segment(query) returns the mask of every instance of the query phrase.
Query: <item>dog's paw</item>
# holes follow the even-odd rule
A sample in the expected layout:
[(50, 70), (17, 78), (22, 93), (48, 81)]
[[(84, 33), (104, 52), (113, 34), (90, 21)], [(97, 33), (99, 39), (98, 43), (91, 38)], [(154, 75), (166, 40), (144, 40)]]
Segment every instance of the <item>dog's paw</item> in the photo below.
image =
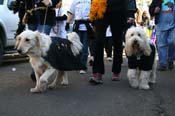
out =
[(136, 88), (139, 86), (139, 82), (135, 79), (131, 79), (129, 82), (131, 87)]
[(42, 92), (37, 88), (32, 88), (31, 87), (30, 92), (35, 93), (37, 93)]
[(149, 79), (149, 83), (151, 83), (155, 84), (156, 82), (156, 77), (153, 77)]
[(130, 86), (134, 88), (138, 88), (138, 85), (130, 84)]
[(56, 88), (56, 84), (51, 84), (47, 86), (49, 87), (47, 88), (51, 89), (55, 89)]
[(64, 85), (66, 86), (70, 83), (68, 81), (64, 81), (64, 79), (61, 83), (61, 85)]
[(143, 85), (139, 85), (139, 89), (142, 89), (146, 90), (150, 89), (150, 86), (147, 84)]
[(40, 81), (40, 83), (39, 88), (41, 92), (45, 91), (47, 88), (47, 81)]

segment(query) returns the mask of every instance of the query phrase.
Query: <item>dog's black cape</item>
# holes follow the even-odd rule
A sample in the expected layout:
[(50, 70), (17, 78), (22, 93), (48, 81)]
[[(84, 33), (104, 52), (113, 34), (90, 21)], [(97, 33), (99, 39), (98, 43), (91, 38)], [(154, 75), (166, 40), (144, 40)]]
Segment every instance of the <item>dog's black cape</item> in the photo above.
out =
[(51, 44), (49, 49), (47, 53), (47, 54), (48, 55), (43, 58), (50, 63), (52, 67), (56, 68), (56, 69), (65, 71), (80, 70), (86, 70), (87, 68), (87, 67), (83, 65), (80, 61), (80, 55), (74, 56), (72, 51), (71, 50), (71, 44), (72, 44), (69, 40), (65, 39), (58, 38), (56, 37), (52, 37), (52, 44)]
[(152, 51), (150, 56), (145, 56), (143, 53), (140, 57), (140, 60), (139, 58), (138, 60), (136, 55), (129, 56), (129, 58), (127, 55), (128, 59), (128, 66), (130, 69), (134, 69), (139, 68), (141, 70), (147, 71), (152, 69), (152, 65), (153, 67), (156, 51), (156, 50), (155, 46), (151, 43), (149, 43), (150, 47), (151, 47)]

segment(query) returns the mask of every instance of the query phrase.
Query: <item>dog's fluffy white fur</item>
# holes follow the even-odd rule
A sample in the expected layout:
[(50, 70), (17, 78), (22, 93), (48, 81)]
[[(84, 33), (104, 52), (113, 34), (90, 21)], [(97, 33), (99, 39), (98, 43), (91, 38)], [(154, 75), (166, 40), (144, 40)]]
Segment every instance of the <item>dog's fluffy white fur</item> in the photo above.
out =
[[(125, 50), (126, 56), (130, 56), (138, 54), (139, 52), (143, 52), (142, 54), (146, 56), (150, 56), (152, 51), (152, 50), (147, 39), (146, 34), (142, 28), (140, 27), (132, 27), (128, 29), (125, 36), (126, 41)], [(149, 83), (155, 83), (156, 79), (156, 68), (157, 66), (156, 59), (154, 59), (154, 64), (153, 62), (152, 70), (146, 71), (138, 69), (140, 68), (132, 69), (128, 68), (127, 76), (129, 81), (129, 83), (133, 88), (148, 89), (150, 88)]]
[[(55, 88), (56, 85), (60, 79), (62, 80), (61, 84), (68, 85), (68, 81), (67, 72), (63, 71), (60, 71), (54, 68), (44, 59), (40, 56), (47, 56), (47, 52), (52, 42), (50, 37), (47, 35), (43, 33), (38, 33), (40, 32), (27, 30), (18, 35), (16, 39), (16, 44), (15, 46), (18, 52), (22, 54), (28, 55), (30, 60), (31, 65), (34, 70), (36, 78), (36, 85), (35, 87), (30, 89), (31, 92), (43, 92), (47, 87), (51, 88)], [(82, 44), (81, 43), (78, 35), (74, 32), (67, 34), (69, 40), (72, 42), (71, 47), (71, 49), (73, 53), (75, 56), (79, 54), (82, 48)], [(56, 75), (53, 81), (53, 82), (48, 85), (48, 81), (49, 79), (56, 71), (57, 73), (57, 77)]]

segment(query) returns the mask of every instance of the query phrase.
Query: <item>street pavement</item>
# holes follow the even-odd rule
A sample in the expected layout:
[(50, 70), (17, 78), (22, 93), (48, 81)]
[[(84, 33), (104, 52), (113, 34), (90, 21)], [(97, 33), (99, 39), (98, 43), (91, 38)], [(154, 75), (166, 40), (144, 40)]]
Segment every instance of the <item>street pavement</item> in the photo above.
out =
[(122, 67), (121, 77), (120, 81), (116, 82), (112, 82), (111, 79), (112, 74), (111, 71), (111, 66), (112, 62), (105, 60), (105, 66), (106, 72), (103, 77), (104, 83), (101, 85), (93, 86), (88, 83), (89, 78), (91, 74), (91, 68), (89, 65), (87, 74), (81, 74), (77, 71), (68, 72), (69, 80), (69, 85), (67, 86), (58, 85), (56, 89), (50, 90), (49, 89), (43, 93), (33, 94), (35, 93), (30, 93), (30, 88), (34, 87), (35, 83), (30, 78), (31, 68), (29, 62), (15, 62), (7, 63), (3, 64), (0, 68), (0, 116), (175, 116), (175, 70), (162, 72), (157, 71), (157, 82), (151, 90), (142, 90), (134, 89), (129, 86), (128, 81), (126, 77), (127, 70), (127, 66), (126, 59), (124, 59), (124, 63)]

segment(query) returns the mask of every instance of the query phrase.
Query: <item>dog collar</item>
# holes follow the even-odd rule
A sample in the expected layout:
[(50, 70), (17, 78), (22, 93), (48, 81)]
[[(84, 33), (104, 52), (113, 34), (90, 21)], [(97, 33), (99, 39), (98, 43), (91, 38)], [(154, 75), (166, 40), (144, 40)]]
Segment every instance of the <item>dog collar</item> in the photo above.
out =
[(142, 55), (143, 55), (143, 52), (140, 52), (136, 54), (137, 61), (138, 60), (140, 60)]

